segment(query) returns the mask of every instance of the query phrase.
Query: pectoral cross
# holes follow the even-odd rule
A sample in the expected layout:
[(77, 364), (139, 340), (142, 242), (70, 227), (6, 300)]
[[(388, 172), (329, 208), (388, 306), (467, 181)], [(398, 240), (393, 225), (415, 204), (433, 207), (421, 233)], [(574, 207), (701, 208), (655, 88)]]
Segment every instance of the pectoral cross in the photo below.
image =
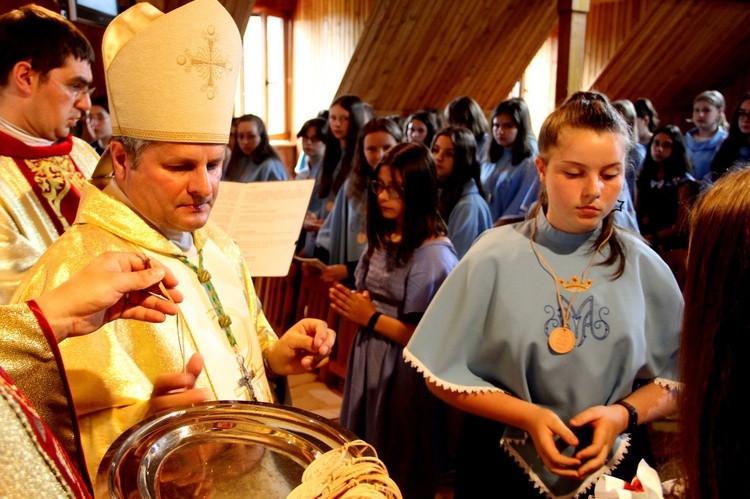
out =
[(239, 365), (239, 368), (242, 375), (238, 382), (238, 386), (244, 387), (247, 391), (251, 401), (255, 401), (256, 397), (252, 383), (253, 377), (253, 373), (246, 368), (244, 359), (241, 354), (237, 354), (236, 358)]

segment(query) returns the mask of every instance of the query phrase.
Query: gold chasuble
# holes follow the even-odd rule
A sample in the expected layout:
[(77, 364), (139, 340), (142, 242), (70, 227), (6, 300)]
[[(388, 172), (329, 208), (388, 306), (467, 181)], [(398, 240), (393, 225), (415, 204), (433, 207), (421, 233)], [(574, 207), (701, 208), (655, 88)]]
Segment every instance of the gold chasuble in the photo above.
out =
[[(7, 459), (3, 461), (3, 472), (0, 478), (0, 497), (89, 497), (89, 483), (77, 431), (77, 425), (54, 334), (36, 305), (33, 310), (26, 304), (3, 306), (0, 316), (0, 426), (4, 431), (2, 453)], [(16, 380), (5, 376), (3, 369), (14, 373)]]
[(7, 303), (26, 272), (49, 246), (56, 239), (73, 223), (80, 199), (81, 191), (96, 166), (99, 156), (89, 144), (79, 138), (70, 136), (61, 141), (46, 147), (32, 147), (4, 133), (0, 132), (0, 233), (0, 304)]
[(193, 269), (179, 259), (187, 257), (177, 246), (153, 228), (122, 202), (87, 184), (84, 189), (76, 223), (62, 235), (36, 263), (14, 297), (16, 302), (29, 300), (58, 285), (87, 264), (97, 255), (109, 251), (136, 251), (158, 261), (171, 269), (179, 281), (178, 289), (184, 294), (180, 318), (170, 317), (162, 325), (129, 320), (116, 320), (90, 335), (66, 339), (60, 347), (79, 421), (84, 451), (90, 475), (94, 478), (104, 453), (119, 435), (146, 416), (154, 381), (160, 374), (180, 372), (193, 353), (200, 352), (205, 358), (205, 368), (195, 384), (215, 400), (249, 400), (251, 396), (246, 385), (250, 384), (256, 401), (273, 402), (273, 396), (265, 374), (262, 352), (276, 341), (277, 337), (264, 316), (239, 249), (224, 233), (209, 224), (193, 233), (195, 246), (203, 255), (203, 267), (211, 274), (211, 283), (220, 300), (224, 313), (231, 318), (231, 331), (238, 351), (245, 360), (244, 368), (253, 378), (247, 383), (237, 360), (238, 356), (221, 327), (211, 299)]

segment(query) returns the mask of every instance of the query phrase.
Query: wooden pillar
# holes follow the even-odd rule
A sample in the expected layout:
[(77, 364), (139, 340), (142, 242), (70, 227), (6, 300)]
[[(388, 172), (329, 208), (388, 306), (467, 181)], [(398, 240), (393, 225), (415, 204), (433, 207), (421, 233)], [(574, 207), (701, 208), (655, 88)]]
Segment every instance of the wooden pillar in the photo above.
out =
[(559, 29), (558, 52), (558, 58), (555, 101), (557, 105), (561, 104), (569, 95), (582, 89), (583, 81), (583, 71), (587, 13), (590, 7), (590, 0), (558, 0)]

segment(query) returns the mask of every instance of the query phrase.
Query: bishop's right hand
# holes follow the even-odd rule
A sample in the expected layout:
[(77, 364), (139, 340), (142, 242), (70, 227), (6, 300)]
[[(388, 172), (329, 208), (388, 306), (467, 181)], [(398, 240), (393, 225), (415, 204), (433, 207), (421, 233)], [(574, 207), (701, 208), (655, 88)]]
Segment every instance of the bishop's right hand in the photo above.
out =
[(184, 372), (162, 374), (156, 378), (150, 400), (148, 416), (168, 409), (185, 406), (190, 404), (202, 402), (207, 399), (207, 394), (201, 389), (195, 387), (196, 380), (203, 370), (204, 362), (203, 356), (199, 353), (195, 353), (186, 364)]

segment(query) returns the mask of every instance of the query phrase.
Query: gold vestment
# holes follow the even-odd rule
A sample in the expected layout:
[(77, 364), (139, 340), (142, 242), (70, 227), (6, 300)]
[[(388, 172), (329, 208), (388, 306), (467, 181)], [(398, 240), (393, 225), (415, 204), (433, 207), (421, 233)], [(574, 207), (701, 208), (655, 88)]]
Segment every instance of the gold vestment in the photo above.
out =
[[(30, 271), (14, 296), (15, 302), (31, 299), (60, 284), (91, 261), (95, 256), (108, 251), (136, 251), (158, 260), (172, 270), (179, 280), (178, 288), (186, 297), (180, 305), (181, 318), (169, 317), (162, 325), (129, 320), (116, 320), (90, 335), (66, 339), (60, 346), (79, 422), (84, 451), (90, 475), (94, 483), (99, 464), (105, 452), (119, 435), (146, 416), (154, 381), (160, 374), (182, 372), (184, 364), (196, 350), (205, 356), (205, 367), (195, 386), (205, 389), (211, 399), (248, 399), (247, 393), (238, 383), (240, 372), (236, 357), (219, 325), (215, 311), (195, 272), (175, 258), (184, 254), (176, 245), (150, 226), (124, 203), (102, 192), (89, 184), (84, 190), (75, 224), (46, 251)], [(203, 250), (205, 267), (212, 275), (211, 281), (221, 300), (224, 310), (232, 319), (231, 328), (253, 377), (256, 400), (263, 402), (273, 401), (263, 365), (262, 352), (278, 339), (265, 317), (238, 247), (226, 234), (209, 224), (193, 233), (196, 249)]]
[[(14, 379), (15, 387), (5, 382), (0, 383), (0, 425), (3, 429), (2, 448), (4, 463), (0, 486), (0, 497), (85, 497), (84, 484), (75, 480), (67, 469), (71, 464), (77, 468), (79, 475), (85, 473), (85, 465), (80, 447), (73, 438), (76, 432), (75, 416), (70, 405), (61, 369), (56, 360), (57, 346), (51, 332), (49, 338), (45, 337), (34, 315), (26, 304), (5, 305), (0, 308), (0, 365), (6, 370), (14, 373), (18, 380)], [(38, 422), (23, 418), (23, 409), (15, 394), (19, 389), (32, 404), (38, 416), (57, 425), (53, 432), (71, 437), (65, 448), (70, 464), (56, 451), (59, 447), (49, 437), (41, 441), (42, 429), (31, 426)]]
[[(39, 157), (29, 158), (30, 154), (26, 154), (23, 160), (37, 168), (36, 183), (44, 193), (45, 199), (41, 199), (24, 176), (16, 162), (21, 156), (3, 155), (12, 153), (14, 148), (22, 148), (20, 142), (4, 134), (0, 139), (0, 208), (0, 304), (9, 303), (12, 295), (27, 271), (41, 255), (59, 236), (61, 226), (65, 229), (70, 225), (59, 211), (59, 201), (67, 195), (73, 195), (70, 191), (70, 185), (83, 186), (92, 173), (100, 157), (89, 144), (76, 137), (72, 137), (72, 149), (69, 153), (56, 156), (44, 156), (42, 151), (54, 148), (34, 148), (26, 145), (24, 152), (40, 149)], [(50, 206), (57, 212), (55, 218), (51, 218), (48, 211)]]

